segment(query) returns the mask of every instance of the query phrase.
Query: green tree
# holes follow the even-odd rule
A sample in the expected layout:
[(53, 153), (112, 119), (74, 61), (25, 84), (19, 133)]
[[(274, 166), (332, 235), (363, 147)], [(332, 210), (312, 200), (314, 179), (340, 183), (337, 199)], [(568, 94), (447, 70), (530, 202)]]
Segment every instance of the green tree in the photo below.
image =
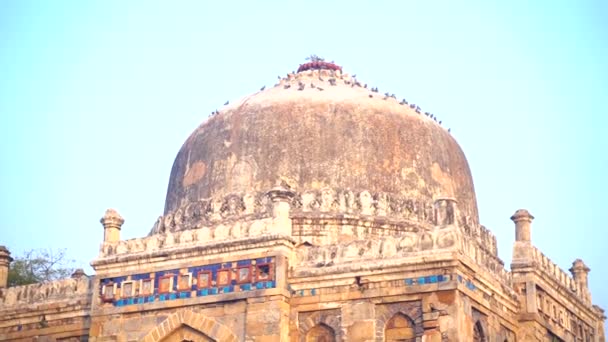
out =
[(60, 249), (56, 250), (50, 249), (37, 249), (24, 252), (22, 256), (15, 257), (10, 267), (8, 277), (8, 286), (13, 286), (24, 285), (55, 280), (69, 277), (75, 269), (71, 266), (75, 261), (66, 258), (65, 249)]

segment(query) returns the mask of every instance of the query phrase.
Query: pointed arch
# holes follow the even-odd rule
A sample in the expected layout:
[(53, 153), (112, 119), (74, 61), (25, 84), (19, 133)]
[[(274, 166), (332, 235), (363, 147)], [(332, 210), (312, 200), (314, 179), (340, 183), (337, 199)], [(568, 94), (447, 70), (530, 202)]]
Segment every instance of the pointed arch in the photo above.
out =
[[(340, 341), (343, 339), (341, 334), (340, 309), (327, 309), (329, 310), (324, 310), (312, 312), (304, 312), (298, 313), (298, 325), (299, 335), (298, 342), (305, 342), (309, 341), (308, 335), (312, 336), (314, 333), (330, 332), (333, 339), (329, 338), (328, 341)], [(328, 335), (320, 335), (324, 337)]]
[(388, 342), (398, 341), (405, 342), (416, 342), (416, 337), (415, 324), (413, 320), (408, 316), (400, 312), (398, 312), (389, 319), (386, 323), (384, 330), (385, 341)]
[(306, 342), (336, 342), (335, 334), (334, 330), (330, 327), (322, 323), (314, 326), (306, 332)]
[(142, 341), (148, 342), (163, 341), (171, 341), (177, 338), (186, 339), (193, 337), (197, 340), (204, 340), (220, 342), (236, 342), (240, 340), (237, 337), (230, 329), (214, 320), (201, 314), (188, 310), (184, 310), (173, 313), (160, 324), (143, 337)]
[(413, 301), (409, 302), (399, 302), (378, 306), (376, 309), (376, 341), (389, 341), (392, 339), (386, 336), (386, 328), (391, 320), (396, 317), (406, 317), (406, 321), (413, 327), (414, 337), (413, 342), (417, 338), (421, 338), (424, 332), (422, 322), (422, 307), (420, 301)]

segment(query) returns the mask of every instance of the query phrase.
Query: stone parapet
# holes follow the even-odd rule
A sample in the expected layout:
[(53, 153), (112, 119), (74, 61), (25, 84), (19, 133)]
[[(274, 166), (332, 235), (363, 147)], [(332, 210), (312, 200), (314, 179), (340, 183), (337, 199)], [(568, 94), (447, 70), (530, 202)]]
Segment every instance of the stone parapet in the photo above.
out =
[(212, 226), (222, 223), (245, 220), (248, 221), (271, 217), (273, 213), (273, 205), (271, 195), (265, 192), (255, 192), (244, 194), (232, 194), (224, 196), (209, 198), (189, 203), (180, 207), (176, 210), (159, 217), (151, 230), (149, 235), (160, 234), (171, 232), (200, 228), (206, 226)]
[(75, 277), (50, 282), (11, 287), (0, 291), (0, 341), (33, 341), (38, 336), (46, 336), (49, 340), (70, 339), (79, 340), (84, 336), (88, 336), (89, 323), (88, 319), (91, 305), (92, 287), (92, 280), (86, 276)]
[(581, 301), (587, 306), (591, 306), (591, 301), (586, 294), (587, 290), (580, 287), (574, 279), (566, 272), (553, 262), (537, 248), (532, 246), (532, 254), (534, 262), (534, 268), (539, 272), (550, 279), (564, 289), (574, 297)]
[(10, 307), (28, 305), (28, 304), (39, 305), (47, 301), (71, 300), (80, 296), (85, 297), (91, 292), (91, 282), (88, 277), (84, 276), (79, 278), (70, 278), (50, 282), (11, 287), (6, 289), (1, 289), (0, 304), (0, 310), (4, 310)]
[(479, 244), (478, 241), (466, 239), (462, 239), (462, 253), (475, 261), (477, 265), (488, 271), (490, 275), (500, 281), (503, 285), (512, 286), (512, 275), (504, 267), (504, 262), (496, 255), (492, 253), (486, 248)]
[[(286, 190), (290, 195), (285, 198), (291, 206), (291, 216), (302, 216), (318, 214), (343, 214), (361, 217), (374, 217), (387, 218), (393, 221), (406, 221), (435, 226), (458, 225), (457, 219), (459, 214), (456, 203), (453, 199), (439, 198), (433, 202), (424, 202), (418, 199), (398, 194), (379, 192), (371, 192), (367, 190), (358, 190), (325, 188), (320, 190), (305, 190), (294, 192)], [(152, 229), (150, 235), (198, 228), (238, 220), (254, 220), (273, 216), (273, 197), (277, 194), (277, 189), (271, 189), (267, 192), (259, 192), (243, 194), (231, 194), (224, 196), (210, 198), (189, 203), (159, 218)], [(481, 235), (485, 240), (487, 233), (483, 227)], [(496, 246), (489, 241), (488, 246)]]
[(285, 244), (292, 246), (296, 243), (291, 237), (278, 234), (262, 234), (258, 236), (227, 240), (215, 241), (204, 243), (180, 244), (168, 246), (169, 245), (160, 245), (160, 247), (145, 249), (141, 253), (135, 252), (126, 253), (115, 255), (105, 255), (94, 260), (90, 263), (98, 272), (103, 268), (116, 264), (134, 261), (145, 260), (148, 264), (155, 259), (177, 259), (181, 257), (188, 256), (194, 253), (198, 256), (220, 254), (230, 252), (253, 250), (257, 248), (268, 247), (270, 243), (275, 244)]
[(400, 237), (387, 236), (379, 239), (371, 239), (367, 240), (361, 239), (343, 243), (337, 243), (315, 246), (307, 243), (301, 244), (297, 247), (297, 264), (301, 266), (312, 266), (319, 267), (323, 266), (342, 265), (361, 262), (363, 260), (381, 260), (387, 264), (389, 260), (441, 251), (452, 250), (458, 245), (459, 237), (453, 230), (443, 230), (436, 232), (427, 232), (407, 233)]
[(483, 249), (487, 252), (497, 257), (498, 257), (497, 243), (496, 236), (488, 229), (482, 225), (469, 223), (469, 221), (466, 217), (461, 219), (461, 223), (459, 225), (462, 229), (465, 235), (470, 238), (477, 243), (479, 247)]
[(246, 221), (233, 221), (218, 223), (208, 226), (202, 226), (195, 229), (191, 229), (179, 231), (169, 231), (162, 233), (154, 234), (144, 238), (138, 238), (113, 242), (105, 242), (101, 244), (99, 258), (103, 258), (122, 255), (152, 252), (165, 249), (186, 247), (190, 245), (198, 245), (251, 237), (256, 237), (274, 233), (275, 223), (272, 218), (263, 218)]

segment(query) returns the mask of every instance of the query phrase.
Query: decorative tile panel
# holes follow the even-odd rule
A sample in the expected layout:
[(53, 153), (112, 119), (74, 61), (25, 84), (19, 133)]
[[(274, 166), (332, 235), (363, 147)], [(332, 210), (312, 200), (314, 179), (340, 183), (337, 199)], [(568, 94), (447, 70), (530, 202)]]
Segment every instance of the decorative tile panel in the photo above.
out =
[(99, 290), (100, 296), (103, 302), (110, 303), (118, 307), (130, 305), (206, 296), (228, 293), (260, 290), (276, 287), (275, 272), (275, 257), (270, 257), (219, 263), (146, 273), (115, 277), (102, 279)]
[[(474, 291), (478, 288), (475, 285), (472, 280), (466, 278), (459, 274), (438, 274), (436, 275), (432, 275), (408, 278), (404, 278), (403, 282), (405, 286), (415, 286), (448, 282), (453, 280), (457, 280), (460, 283), (465, 285), (469, 290)], [(293, 294), (297, 297), (310, 296), (314, 296), (319, 293), (319, 289), (312, 288), (308, 289), (304, 289), (294, 290), (289, 287)]]

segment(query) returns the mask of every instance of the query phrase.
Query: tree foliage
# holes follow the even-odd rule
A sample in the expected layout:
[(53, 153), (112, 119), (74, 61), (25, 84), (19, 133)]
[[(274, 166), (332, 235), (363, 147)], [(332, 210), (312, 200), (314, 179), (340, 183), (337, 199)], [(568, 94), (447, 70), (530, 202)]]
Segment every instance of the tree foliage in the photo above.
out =
[(25, 285), (35, 283), (51, 281), (69, 277), (75, 269), (71, 266), (75, 261), (66, 258), (65, 249), (37, 249), (24, 252), (22, 256), (15, 257), (10, 267), (8, 277), (8, 285), (11, 286)]

